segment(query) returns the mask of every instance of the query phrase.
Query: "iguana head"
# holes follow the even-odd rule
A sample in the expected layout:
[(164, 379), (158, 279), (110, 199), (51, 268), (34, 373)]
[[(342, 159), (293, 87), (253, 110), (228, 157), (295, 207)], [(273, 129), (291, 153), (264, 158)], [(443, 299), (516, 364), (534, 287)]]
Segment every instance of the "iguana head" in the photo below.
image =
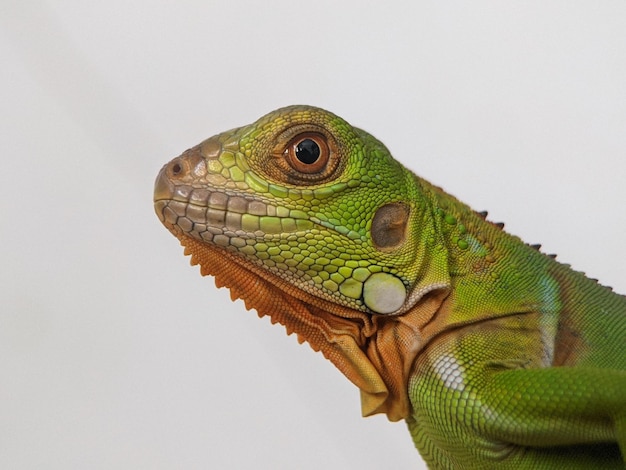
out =
[(246, 305), (282, 324), (325, 355), (361, 389), (364, 415), (385, 411), (393, 421), (408, 416), (406, 381), (414, 355), (420, 346), (420, 330), (439, 307), (449, 285), (445, 252), (438, 237), (428, 196), (414, 176), (394, 160), (380, 142), (331, 113), (314, 107), (294, 106), (272, 112), (252, 124), (211, 137), (165, 165), (157, 177), (154, 196), (156, 213), (165, 226), (179, 239), (203, 274), (215, 275), (218, 286), (230, 287), (232, 297), (245, 299)]

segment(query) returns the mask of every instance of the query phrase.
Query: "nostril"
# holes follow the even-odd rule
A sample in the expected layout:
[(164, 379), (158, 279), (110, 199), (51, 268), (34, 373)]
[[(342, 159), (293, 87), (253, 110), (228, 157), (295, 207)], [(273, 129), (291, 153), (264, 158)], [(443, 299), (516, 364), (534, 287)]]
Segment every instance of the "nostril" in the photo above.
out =
[(177, 162), (172, 165), (171, 170), (173, 175), (179, 175), (183, 170), (182, 165), (179, 163)]

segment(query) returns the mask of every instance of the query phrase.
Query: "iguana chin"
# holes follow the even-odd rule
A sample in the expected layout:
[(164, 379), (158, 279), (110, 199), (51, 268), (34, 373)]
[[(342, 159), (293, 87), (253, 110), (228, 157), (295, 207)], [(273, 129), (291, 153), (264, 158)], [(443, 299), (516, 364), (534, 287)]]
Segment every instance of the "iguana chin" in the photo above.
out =
[(329, 112), (314, 107), (294, 106), (276, 110), (250, 125), (211, 137), (165, 165), (157, 177), (154, 195), (155, 211), (162, 222), (180, 241), (193, 264), (199, 264), (203, 275), (215, 275), (216, 285), (229, 287), (233, 299), (242, 297), (247, 307), (281, 324), (322, 353), (360, 389), (363, 415), (385, 413), (391, 421), (405, 419), (418, 450), (431, 468), (533, 468), (624, 468), (626, 441), (626, 299), (509, 234), (445, 192), (418, 177), (394, 160), (381, 142)]

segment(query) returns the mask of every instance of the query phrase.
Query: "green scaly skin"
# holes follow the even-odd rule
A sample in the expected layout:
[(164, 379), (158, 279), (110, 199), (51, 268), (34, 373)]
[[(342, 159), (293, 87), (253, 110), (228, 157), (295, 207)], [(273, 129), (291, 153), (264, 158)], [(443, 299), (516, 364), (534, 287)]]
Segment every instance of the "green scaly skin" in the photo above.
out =
[(360, 388), (364, 416), (384, 412), (391, 420), (405, 419), (418, 449), (430, 468), (452, 469), (523, 468), (625, 468), (626, 441), (626, 299), (523, 243), (446, 193), (404, 169), (378, 140), (325, 110), (296, 105), (270, 113), (253, 124), (220, 134), (183, 153), (161, 170), (155, 188), (155, 209), (162, 222), (181, 242), (200, 268), (262, 315), (268, 315), (320, 351)]

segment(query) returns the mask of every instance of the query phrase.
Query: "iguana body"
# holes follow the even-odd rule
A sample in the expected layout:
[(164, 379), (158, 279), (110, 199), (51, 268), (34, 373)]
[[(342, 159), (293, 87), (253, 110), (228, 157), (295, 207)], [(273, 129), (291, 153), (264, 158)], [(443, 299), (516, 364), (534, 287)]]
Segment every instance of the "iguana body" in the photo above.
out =
[(530, 468), (624, 468), (626, 438), (626, 299), (520, 241), (449, 195), (403, 168), (379, 141), (328, 112), (313, 107), (297, 106), (274, 111), (251, 125), (213, 136), (163, 167), (155, 185), (155, 209), (163, 224), (179, 239), (204, 274), (215, 275), (218, 286), (229, 286), (233, 298), (244, 298), (246, 306), (281, 323), (333, 362), (361, 391), (363, 415), (386, 413), (390, 420), (406, 419), (417, 448), (431, 468)]

